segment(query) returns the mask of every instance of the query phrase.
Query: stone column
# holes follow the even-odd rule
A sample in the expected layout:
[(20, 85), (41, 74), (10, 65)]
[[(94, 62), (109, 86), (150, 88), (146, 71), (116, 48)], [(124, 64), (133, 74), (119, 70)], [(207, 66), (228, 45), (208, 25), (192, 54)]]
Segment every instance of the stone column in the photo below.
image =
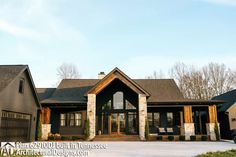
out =
[(220, 131), (219, 124), (217, 120), (217, 112), (216, 105), (210, 105), (212, 106), (208, 106), (208, 115), (209, 123), (206, 124), (207, 134), (209, 136), (210, 140), (217, 140), (216, 133), (217, 130), (216, 129), (215, 131), (216, 127), (215, 125), (217, 124), (219, 134), (218, 132), (219, 136), (220, 135)]
[(87, 109), (87, 121), (89, 118), (90, 124), (90, 135), (88, 139), (90, 140), (94, 138), (96, 133), (96, 95), (94, 94), (88, 94)]
[(195, 130), (193, 121), (192, 116), (192, 107), (190, 106), (184, 106), (184, 130), (185, 138), (186, 140), (190, 140), (190, 136), (195, 135)]
[(139, 94), (139, 107), (138, 105), (139, 113), (139, 135), (141, 140), (145, 140), (145, 126), (147, 115), (147, 104), (146, 95), (142, 94)]

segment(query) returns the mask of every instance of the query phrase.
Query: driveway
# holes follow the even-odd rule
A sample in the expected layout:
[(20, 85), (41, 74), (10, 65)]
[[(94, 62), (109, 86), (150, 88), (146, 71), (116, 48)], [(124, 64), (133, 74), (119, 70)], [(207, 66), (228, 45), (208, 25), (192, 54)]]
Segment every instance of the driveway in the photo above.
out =
[(100, 150), (92, 150), (89, 154), (89, 156), (94, 157), (105, 157), (103, 156), (112, 157), (159, 157), (157, 156), (164, 157), (170, 156), (173, 157), (188, 157), (211, 151), (222, 151), (232, 149), (236, 149), (236, 144), (235, 144), (231, 141), (227, 141), (223, 142), (95, 142), (97, 143), (106, 144), (108, 145), (107, 149), (102, 151)]

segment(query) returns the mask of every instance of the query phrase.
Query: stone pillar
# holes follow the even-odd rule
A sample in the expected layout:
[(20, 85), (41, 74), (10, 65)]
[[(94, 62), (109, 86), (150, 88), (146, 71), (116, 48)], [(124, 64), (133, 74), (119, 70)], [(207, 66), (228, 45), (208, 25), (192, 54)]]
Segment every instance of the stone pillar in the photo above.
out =
[(190, 136), (195, 135), (195, 129), (192, 117), (192, 107), (190, 106), (184, 106), (184, 132), (185, 138), (186, 140), (190, 140)]
[(142, 94), (139, 94), (139, 107), (138, 105), (139, 113), (139, 135), (141, 140), (145, 140), (145, 126), (147, 115), (147, 104), (146, 95)]
[(217, 140), (216, 133), (217, 130), (215, 130), (216, 128), (215, 124), (216, 125), (217, 123), (218, 127), (217, 125), (218, 129), (218, 133), (220, 136), (220, 131), (219, 124), (217, 120), (217, 110), (216, 105), (210, 105), (212, 106), (208, 106), (208, 115), (209, 123), (206, 124), (207, 134), (209, 136), (210, 140)]
[(51, 132), (51, 124), (42, 124), (42, 140), (48, 140), (48, 136)]
[(90, 135), (88, 139), (90, 140), (94, 138), (96, 133), (96, 125), (95, 127), (96, 123), (96, 95), (94, 94), (88, 94), (87, 110), (87, 121), (89, 118), (90, 124)]

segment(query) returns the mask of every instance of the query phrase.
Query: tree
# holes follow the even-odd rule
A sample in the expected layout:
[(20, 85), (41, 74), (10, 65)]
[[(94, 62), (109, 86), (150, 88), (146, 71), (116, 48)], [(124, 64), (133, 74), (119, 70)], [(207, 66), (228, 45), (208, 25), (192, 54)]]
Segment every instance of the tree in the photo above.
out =
[(80, 78), (80, 75), (77, 67), (75, 66), (77, 65), (72, 64), (64, 63), (59, 67), (57, 69), (57, 73), (59, 81), (58, 80), (57, 86), (61, 80), (64, 79), (75, 79)]
[(146, 76), (147, 79), (160, 79), (164, 78), (164, 72), (163, 74), (162, 70), (158, 70), (160, 71), (158, 72), (155, 70), (154, 70), (152, 75)]
[(233, 89), (236, 85), (235, 71), (233, 71), (225, 66), (224, 64), (213, 63), (209, 63), (209, 64), (198, 69), (193, 66), (188, 66), (183, 63), (177, 63), (172, 67), (171, 71), (171, 75), (176, 81), (178, 85), (180, 90), (183, 94), (185, 98), (196, 99), (209, 99), (217, 95), (224, 93)]

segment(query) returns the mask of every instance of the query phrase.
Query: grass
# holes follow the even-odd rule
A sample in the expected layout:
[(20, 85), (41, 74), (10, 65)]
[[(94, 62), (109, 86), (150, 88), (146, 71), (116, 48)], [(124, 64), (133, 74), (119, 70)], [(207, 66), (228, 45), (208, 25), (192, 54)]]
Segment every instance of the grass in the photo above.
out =
[(208, 152), (204, 154), (197, 155), (196, 157), (236, 157), (236, 149), (231, 149), (233, 150), (224, 151), (210, 152)]

